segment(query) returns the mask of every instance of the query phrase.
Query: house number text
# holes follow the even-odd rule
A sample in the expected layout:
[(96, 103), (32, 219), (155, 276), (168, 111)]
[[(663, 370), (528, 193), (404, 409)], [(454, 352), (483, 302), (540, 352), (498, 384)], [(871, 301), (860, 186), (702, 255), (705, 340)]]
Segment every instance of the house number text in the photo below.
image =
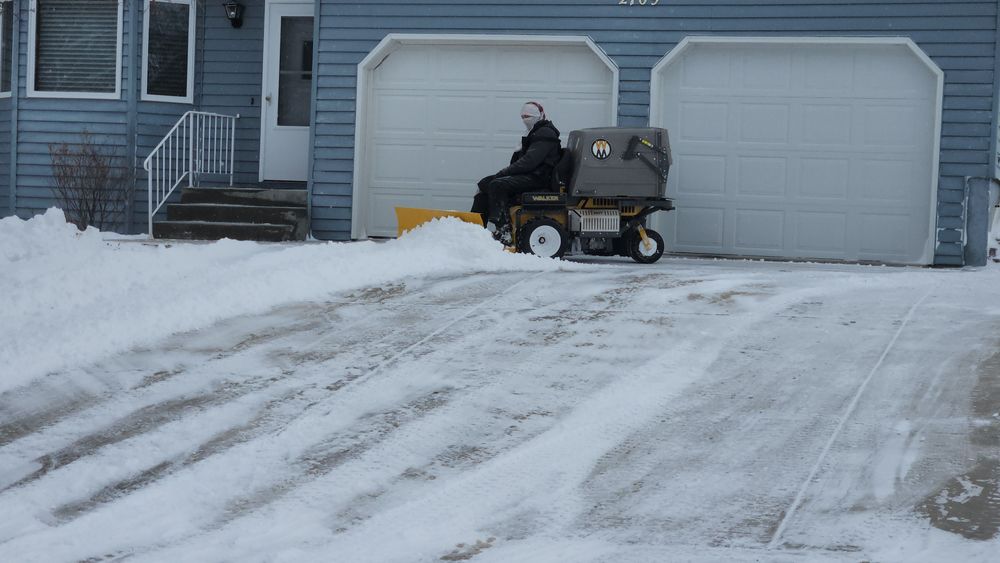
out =
[(617, 5), (624, 5), (631, 6), (635, 5), (646, 6), (655, 6), (659, 4), (660, 0), (619, 0)]

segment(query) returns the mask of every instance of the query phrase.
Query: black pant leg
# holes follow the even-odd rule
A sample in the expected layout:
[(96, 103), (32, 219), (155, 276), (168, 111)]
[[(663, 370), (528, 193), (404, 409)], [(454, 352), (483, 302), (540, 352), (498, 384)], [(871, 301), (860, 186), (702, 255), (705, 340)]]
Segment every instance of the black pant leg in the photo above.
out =
[(489, 198), (486, 191), (480, 190), (475, 194), (472, 206), (470, 211), (474, 213), (478, 213), (482, 216), (484, 226), (488, 220), (489, 206)]
[(546, 183), (536, 176), (530, 175), (515, 175), (496, 178), (489, 182), (487, 189), (489, 200), (489, 218), (497, 225), (508, 222), (507, 212), (509, 197), (526, 192), (546, 189)]

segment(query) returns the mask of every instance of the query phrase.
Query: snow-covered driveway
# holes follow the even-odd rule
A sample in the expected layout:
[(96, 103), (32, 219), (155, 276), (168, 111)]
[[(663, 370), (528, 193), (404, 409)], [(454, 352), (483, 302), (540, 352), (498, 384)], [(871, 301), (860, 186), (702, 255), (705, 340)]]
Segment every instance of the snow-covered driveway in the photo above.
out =
[(377, 283), (232, 318), (37, 377), (0, 395), (0, 560), (5, 561), (707, 561), (992, 561), (1000, 550), (1000, 300), (1000, 272), (666, 259), (651, 267), (613, 260), (554, 268), (469, 268)]

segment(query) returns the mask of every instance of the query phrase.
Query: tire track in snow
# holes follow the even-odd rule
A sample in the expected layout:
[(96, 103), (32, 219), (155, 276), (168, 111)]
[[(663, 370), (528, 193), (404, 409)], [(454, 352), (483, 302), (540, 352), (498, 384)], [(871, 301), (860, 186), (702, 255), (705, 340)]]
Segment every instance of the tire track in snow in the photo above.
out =
[(784, 515), (767, 546), (769, 550), (778, 547), (781, 538), (802, 502), (809, 487), (819, 472), (834, 443), (836, 442), (846, 423), (855, 410), (868, 385), (881, 366), (912, 318), (915, 311), (937, 288), (936, 284), (912, 305), (902, 319), (892, 338), (885, 347), (881, 355), (865, 379), (861, 382), (846, 409), (811, 469), (807, 477), (803, 482), (791, 504), (785, 511)]
[[(374, 415), (368, 427), (352, 432), (345, 441), (343, 436), (335, 435), (328, 442), (314, 445), (295, 460), (293, 466), (305, 467), (304, 471), (293, 477), (274, 483), (241, 498), (229, 501), (223, 516), (208, 526), (207, 531), (215, 530), (244, 515), (259, 509), (282, 498), (291, 491), (331, 472), (349, 458), (358, 456), (374, 447), (401, 425), (411, 422), (447, 403), (449, 391), (436, 389), (402, 406)], [(525, 283), (543, 275), (539, 273), (527, 276), (454, 316), (421, 338), (367, 370), (352, 376), (337, 387), (338, 391), (349, 385), (360, 385), (399, 363), (408, 356), (416, 356), (422, 347), (454, 326)], [(329, 414), (333, 407), (331, 403), (339, 400), (339, 394), (305, 407), (296, 418), (302, 420), (313, 410), (329, 409), (323, 414)], [(376, 440), (366, 440), (365, 435), (376, 434)]]
[[(347, 298), (318, 305), (311, 303), (307, 306), (296, 304), (275, 308), (263, 314), (247, 315), (223, 320), (203, 329), (176, 334), (166, 338), (159, 346), (139, 348), (98, 362), (79, 373), (75, 371), (65, 371), (50, 375), (44, 384), (35, 383), (0, 394), (0, 448), (22, 438), (33, 435), (86, 410), (123, 399), (122, 391), (137, 398), (149, 388), (181, 376), (191, 375), (189, 365), (198, 366), (200, 372), (211, 372), (213, 364), (273, 343), (277, 343), (303, 333), (320, 332), (317, 343), (339, 333), (329, 316), (344, 308), (376, 302), (382, 304), (403, 294), (404, 285), (397, 283), (382, 287), (368, 287), (345, 293)], [(104, 376), (129, 370), (114, 366), (115, 359), (128, 356), (133, 363), (148, 364), (162, 363), (164, 349), (172, 355), (183, 355), (184, 364), (166, 368), (160, 367), (149, 370), (142, 366), (139, 370), (153, 372), (130, 384), (127, 377), (117, 381), (104, 377), (97, 382), (104, 388), (98, 392), (76, 385), (74, 379), (98, 373)], [(23, 412), (25, 404), (46, 405), (42, 408)], [(458, 279), (462, 276), (444, 276), (430, 279), (438, 281)], [(275, 322), (275, 315), (288, 322)], [(73, 388), (72, 394), (65, 391), (66, 387)]]
[(60, 449), (37, 458), (33, 461), (41, 466), (38, 469), (6, 486), (0, 488), (0, 495), (8, 490), (26, 485), (43, 477), (49, 473), (70, 464), (79, 459), (91, 455), (102, 447), (121, 442), (161, 427), (166, 424), (188, 415), (234, 399), (259, 389), (265, 385), (251, 383), (247, 385), (227, 385), (204, 394), (173, 399), (138, 409), (121, 418), (111, 425), (96, 432), (91, 433)]
[[(572, 526), (587, 533), (611, 536), (622, 542), (640, 541), (670, 543), (704, 541), (710, 545), (722, 545), (767, 543), (787, 502), (778, 485), (787, 467), (795, 467), (792, 453), (809, 446), (807, 436), (824, 431), (824, 421), (814, 416), (801, 417), (781, 402), (797, 382), (769, 372), (757, 372), (752, 363), (783, 351), (780, 343), (757, 338), (756, 324), (735, 334), (711, 331), (721, 347), (720, 354), (705, 370), (705, 374), (659, 412), (646, 424), (600, 458), (581, 488), (585, 495), (585, 509)], [(760, 321), (771, 326), (785, 314), (778, 313)], [(794, 357), (787, 360), (792, 365), (799, 363)], [(791, 323), (792, 330), (802, 327), (797, 323)], [(748, 450), (748, 444), (761, 444)]]
[[(384, 444), (388, 440), (407, 442), (410, 438), (397, 436), (402, 429), (412, 432), (411, 427), (430, 417), (443, 417), (441, 411), (450, 408), (459, 398), (464, 400), (470, 388), (455, 387), (434, 391), (411, 400), (402, 407), (393, 407), (387, 411), (367, 415), (343, 430), (333, 434), (313, 446), (296, 458), (294, 465), (299, 467), (299, 472), (257, 489), (254, 493), (230, 502), (228, 510), (220, 519), (198, 532), (199, 535), (224, 527), (238, 518), (255, 513), (264, 507), (285, 498), (291, 493), (326, 476), (346, 463), (354, 461)], [(464, 337), (469, 331), (457, 326), (461, 319), (455, 316), (450, 331), (437, 331), (442, 338), (447, 333), (464, 335), (457, 340), (446, 339), (427, 343), (437, 348), (444, 346), (464, 351), (469, 349)], [(384, 366), (385, 375), (398, 379), (413, 369), (413, 361), (426, 357), (423, 350), (412, 350), (408, 357), (398, 359), (398, 366)], [(507, 307), (500, 313), (492, 312), (488, 314), (508, 321), (512, 318)], [(160, 549), (168, 547), (160, 544), (149, 549)], [(592, 310), (581, 313), (587, 317), (592, 316)], [(429, 402), (433, 408), (418, 407)], [(509, 329), (501, 327), (497, 331), (504, 333)], [(435, 394), (448, 399), (434, 399)], [(513, 287), (506, 288), (508, 292), (517, 289)], [(419, 413), (413, 413), (415, 404)], [(478, 307), (490, 306), (485, 302)], [(471, 382), (474, 388), (480, 383)], [(378, 426), (383, 430), (372, 430)], [(420, 432), (424, 435), (434, 432)], [(385, 425), (388, 417), (390, 425)], [(532, 276), (524, 281), (538, 277)]]
[[(84, 434), (67, 445), (33, 460), (36, 468), (20, 478), (7, 476), (0, 493), (30, 484), (54, 471), (95, 453), (100, 449), (158, 429), (169, 423), (263, 389), (278, 381), (273, 378), (265, 381), (225, 381), (203, 393), (171, 398), (138, 408), (126, 416), (118, 418), (95, 431)], [(215, 362), (257, 349), (267, 343), (285, 341), (300, 333), (318, 331), (317, 318), (321, 316), (330, 328), (321, 332), (320, 340), (341, 332), (334, 327), (328, 314), (341, 308), (372, 303), (384, 304), (387, 300), (404, 294), (391, 286), (389, 292), (378, 288), (361, 289), (358, 296), (321, 307), (295, 305), (279, 310), (279, 318), (290, 318), (293, 322), (287, 325), (273, 326), (273, 314), (237, 318), (222, 324), (251, 321), (252, 333), (238, 336), (234, 345), (220, 350), (199, 340), (195, 342), (196, 352), (206, 364), (198, 372), (211, 372)], [(67, 522), (102, 504), (118, 499), (176, 471), (269, 431), (273, 431), (294, 418), (271, 419), (281, 401), (270, 400), (256, 419), (245, 425), (225, 430), (195, 449), (194, 453), (176, 458), (158, 461), (146, 469), (109, 484), (86, 498), (63, 504), (54, 511), (56, 518)], [(72, 408), (61, 407), (32, 413), (7, 424), (7, 428), (16, 429), (19, 438), (41, 432), (47, 427), (86, 408), (111, 402), (114, 393), (108, 392), (102, 397), (91, 395), (70, 404)], [(303, 410), (353, 380), (349, 373), (344, 379), (323, 388), (322, 381), (302, 385), (296, 392), (287, 393), (287, 397), (300, 396)], [(351, 350), (365, 343), (369, 349), (383, 347), (390, 349), (397, 347), (391, 331), (377, 342), (363, 342), (364, 334), (351, 334), (342, 345)], [(141, 397), (149, 386), (161, 383), (177, 373), (160, 371), (152, 382), (146, 377), (126, 395), (117, 397), (114, 402), (127, 404), (130, 396)], [(169, 338), (170, 345), (179, 340), (186, 345), (186, 340), (200, 337), (202, 332), (190, 332)], [(304, 320), (296, 315), (289, 317), (288, 310), (308, 313)], [(29, 426), (34, 421), (41, 423), (41, 427)], [(459, 279), (458, 275), (437, 280)], [(231, 328), (224, 328), (223, 332), (231, 332)], [(306, 397), (308, 391), (317, 391)], [(267, 426), (261, 423), (269, 418)]]
[[(370, 378), (407, 355), (420, 355), (419, 349), (462, 319), (488, 304), (499, 295), (512, 290), (517, 284), (507, 286), (498, 294), (492, 290), (495, 280), (486, 285), (474, 278), (459, 281), (461, 287), (454, 293), (474, 293), (489, 289), (491, 294), (455, 316), (447, 306), (437, 309), (438, 315), (450, 315), (447, 321), (423, 336), (411, 330), (402, 331), (383, 315), (371, 319), (384, 333), (379, 342), (363, 341), (370, 333), (364, 330), (351, 332), (352, 337), (336, 345), (341, 348), (346, 347), (354, 354), (333, 354), (337, 361), (332, 363), (324, 357), (316, 365), (308, 359), (295, 366), (295, 377), (309, 379), (308, 390), (317, 391), (305, 399), (299, 399), (300, 407), (289, 409), (287, 402), (278, 400), (276, 404), (294, 412), (291, 416), (276, 418), (265, 414), (247, 424), (223, 431), (189, 455), (157, 462), (145, 470), (110, 484), (85, 498), (65, 503), (56, 508), (55, 517), (65, 523), (74, 520), (98, 507), (140, 490), (159, 480), (206, 458), (271, 433), (284, 431), (289, 423), (330, 403), (331, 397), (360, 379)], [(311, 480), (333, 469), (344, 456), (353, 451), (362, 451), (361, 440), (355, 440), (356, 444), (342, 450), (332, 449), (331, 443), (320, 443), (309, 449), (295, 462)], [(246, 510), (264, 506), (283, 495), (282, 486), (292, 490), (296, 486), (293, 479), (290, 485), (279, 485), (276, 489), (234, 500), (222, 522), (239, 517)], [(364, 369), (354, 369), (329, 385), (329, 372), (344, 372), (349, 365), (359, 366), (358, 360), (366, 357), (376, 362)], [(409, 315), (408, 311), (427, 306), (419, 294), (409, 295), (411, 303), (400, 311), (389, 313)], [(426, 405), (436, 402), (436, 397), (429, 400), (418, 399), (412, 405), (404, 406), (404, 411), (420, 412), (429, 410)], [(382, 414), (386, 417), (408, 419), (394, 409)], [(411, 323), (431, 321), (426, 315), (412, 316)], [(317, 339), (312, 339), (309, 344), (314, 346), (330, 336), (322, 335)], [(391, 354), (381, 354), (380, 349), (395, 352)], [(383, 296), (376, 301), (384, 305)], [(265, 419), (267, 424), (260, 424), (260, 419)], [(436, 289), (432, 284), (427, 290)], [(400, 341), (409, 342), (401, 346)]]
[(276, 427), (277, 421), (272, 418), (277, 406), (286, 404), (299, 393), (293, 391), (269, 402), (247, 423), (223, 430), (195, 448), (191, 453), (163, 461), (135, 474), (107, 485), (85, 498), (65, 503), (52, 510), (53, 517), (64, 524), (84, 515), (100, 506), (120, 499), (176, 472), (246, 442)]
[[(0, 418), (10, 418), (0, 424), (0, 447), (40, 432), (81, 412), (132, 397), (139, 398), (151, 387), (188, 373), (189, 369), (183, 366), (176, 366), (165, 369), (156, 369), (134, 384), (130, 384), (125, 381), (103, 381), (104, 389), (95, 393), (76, 386), (72, 378), (82, 375), (89, 375), (88, 371), (113, 372), (113, 358), (90, 366), (83, 374), (64, 372), (51, 375), (49, 379), (62, 379), (66, 385), (78, 390), (77, 394), (69, 396), (51, 406), (52, 387), (59, 384), (52, 382), (9, 391), (0, 396)], [(311, 331), (317, 328), (313, 321), (290, 325), (284, 333), (266, 328), (242, 336), (234, 343), (221, 349), (196, 347), (183, 350), (188, 364), (200, 366), (202, 372), (209, 371), (207, 367), (269, 342), (281, 339), (298, 332)], [(231, 318), (203, 331), (195, 331), (173, 336), (167, 339), (166, 344), (169, 348), (178, 340), (184, 340), (231, 323)], [(25, 402), (32, 404), (46, 403), (48, 407), (17, 415), (18, 405)], [(138, 356), (150, 354), (150, 349), (140, 349), (131, 354)], [(254, 317), (240, 318), (246, 321)], [(156, 360), (150, 357), (150, 363)]]
[[(535, 533), (545, 531), (564, 538), (574, 533), (567, 529), (576, 514), (582, 513), (586, 503), (576, 492), (599, 459), (647, 422), (648, 417), (709, 365), (725, 339), (716, 334), (713, 343), (707, 344), (699, 340), (675, 343), (642, 366), (632, 367), (615, 382), (583, 398), (572, 412), (555, 421), (546, 431), (455, 478), (435, 486), (424, 494), (376, 514), (355, 529), (347, 531), (322, 549), (354, 561), (407, 559), (428, 544), (453, 545), (440, 530), (449, 530), (449, 534), (476, 534), (475, 529), (488, 520), (498, 524), (519, 519)], [(726, 334), (731, 334), (794, 301), (794, 297), (780, 296), (749, 314), (740, 316), (727, 326)], [(404, 522), (410, 529), (396, 545), (384, 545), (378, 555), (353, 548), (369, 543), (377, 535), (396, 532)], [(501, 497), (493, 491), (505, 491)]]
[(210, 532), (221, 528), (233, 521), (282, 499), (292, 491), (333, 471), (349, 460), (365, 453), (389, 437), (402, 426), (413, 422), (446, 405), (450, 399), (450, 390), (437, 390), (417, 398), (397, 408), (371, 415), (361, 427), (347, 436), (338, 436), (334, 439), (311, 447), (291, 463), (291, 468), (299, 471), (293, 476), (260, 488), (227, 503), (221, 516), (204, 528), (202, 532)]
[[(578, 324), (590, 327), (590, 338), (600, 340), (599, 332), (615, 327), (615, 317), (636, 315), (627, 309), (628, 295), (633, 292), (632, 281), (627, 278), (622, 282), (624, 287), (616, 287), (604, 292), (579, 298), (582, 303), (593, 302), (604, 303), (603, 307), (566, 306), (563, 302), (554, 310), (537, 310), (526, 319), (504, 319), (510, 324), (494, 327), (496, 333), (512, 335), (524, 332), (526, 322), (530, 328), (526, 335), (540, 340), (512, 341), (511, 346), (535, 346), (535, 352), (543, 357), (531, 356), (532, 350), (520, 349), (517, 355), (512, 354), (504, 370), (509, 373), (520, 363), (534, 367), (540, 373), (548, 373), (567, 359), (560, 357), (553, 357), (544, 350), (549, 345), (578, 335), (568, 329)], [(474, 434), (470, 429), (463, 432), (460, 441), (445, 440), (437, 453), (431, 456), (429, 463), (416, 467), (401, 468), (398, 475), (385, 485), (386, 492), (391, 492), (392, 486), (417, 478), (433, 480), (446, 477), (439, 470), (446, 468), (460, 471), (489, 462), (544, 432), (546, 428), (529, 429), (525, 432), (514, 426), (516, 437), (506, 417), (496, 417), (494, 424), (477, 424)], [(361, 522), (369, 517), (361, 509), (382, 499), (386, 495), (365, 493), (358, 496), (348, 504), (349, 513), (341, 513), (338, 517)], [(534, 416), (554, 423), (560, 412), (570, 408), (571, 399), (567, 396), (563, 405), (546, 404), (546, 408), (557, 412), (534, 408), (523, 414), (512, 414), (511, 419), (523, 421)], [(407, 443), (413, 436), (442, 435), (429, 421), (426, 429), (409, 431), (410, 437), (398, 438), (397, 443)], [(479, 392), (486, 392), (490, 386), (504, 385), (501, 380), (477, 382)], [(517, 410), (515, 406), (495, 400), (491, 403), (496, 411)], [(437, 411), (435, 416), (462, 419), (461, 415)], [(476, 400), (467, 392), (460, 399), (465, 403)], [(521, 394), (532, 394), (532, 388), (519, 388)], [(451, 347), (465, 347), (462, 340)], [(347, 531), (348, 525), (339, 531)]]
[[(566, 417), (544, 418), (543, 428), (524, 436), (522, 440), (498, 445), (501, 440), (491, 440), (489, 432), (502, 436), (506, 425), (501, 419), (491, 425), (476, 424), (476, 432), (469, 436), (468, 430), (462, 429), (458, 435), (455, 428), (435, 441), (443, 446), (437, 455), (431, 454), (432, 458), (447, 456), (448, 452), (464, 443), (467, 437), (474, 443), (488, 443), (487, 451), (476, 454), (475, 460), (462, 466), (460, 471), (454, 471), (447, 475), (438, 472), (437, 479), (433, 483), (427, 482), (416, 495), (410, 495), (405, 490), (389, 499), (390, 507), (374, 505), (373, 509), (384, 509), (374, 514), (354, 513), (353, 517), (360, 517), (357, 528), (344, 530), (343, 534), (351, 535), (375, 528), (382, 529), (376, 522), (385, 523), (385, 515), (402, 511), (406, 512), (417, 504), (429, 509), (430, 516), (422, 516), (415, 520), (432, 522), (441, 517), (444, 522), (450, 522), (453, 518), (447, 515), (466, 512), (471, 505), (480, 502), (491, 504), (493, 500), (487, 491), (509, 488), (517, 489), (532, 481), (531, 470), (539, 465), (537, 460), (517, 454), (527, 448), (531, 448), (540, 441), (550, 441), (553, 434), (566, 429)], [(407, 475), (425, 475), (428, 468), (408, 467), (408, 461), (395, 462), (393, 452), (399, 449), (410, 450), (419, 436), (439, 436), (444, 425), (453, 425), (452, 421), (461, 419), (462, 410), (455, 411), (461, 403), (468, 403), (471, 399), (463, 394), (429, 417), (414, 421), (406, 433), (396, 433), (391, 443), (385, 443), (367, 453), (364, 460), (353, 460), (352, 469), (340, 471), (325, 482), (352, 482), (358, 479), (369, 481), (376, 478), (368, 474), (354, 474), (358, 467), (379, 467), (384, 477), (379, 479), (381, 489), (387, 489), (390, 494), (394, 484), (409, 479)], [(563, 302), (551, 309), (556, 312), (559, 307), (578, 312), (580, 321), (594, 330), (587, 338), (599, 343), (602, 339), (601, 332), (621, 326), (660, 327), (667, 326), (659, 323), (646, 325), (633, 316), (627, 316), (618, 322), (610, 317), (628, 310), (627, 304), (633, 299), (631, 288), (625, 287), (605, 293), (606, 307), (600, 310), (568, 307)], [(629, 350), (624, 350), (621, 358), (614, 355), (608, 356), (607, 351), (599, 352), (604, 362), (610, 374), (627, 378), (631, 374), (642, 370), (641, 366), (628, 364)], [(480, 480), (479, 493), (455, 494), (443, 491), (454, 491), (457, 482), (466, 481), (469, 474), (482, 475), (484, 471), (498, 474), (484, 482)], [(574, 393), (585, 394), (584, 401), (600, 401), (596, 397), (619, 386), (615, 382), (608, 386), (600, 385), (595, 389), (584, 383), (581, 387), (574, 389)], [(365, 493), (358, 493), (362, 496), (356, 500), (334, 502), (329, 499), (322, 501), (322, 511), (337, 511), (339, 506), (356, 506), (366, 498), (373, 500), (377, 498)], [(538, 352), (541, 356), (529, 356), (523, 361), (530, 363), (544, 357), (552, 361), (553, 365), (567, 366), (565, 361), (545, 352), (543, 342)], [(509, 468), (513, 457), (517, 457), (524, 466), (513, 469), (507, 474), (487, 470), (499, 464)], [(460, 349), (474, 348), (471, 342), (461, 340), (451, 345), (453, 350), (444, 354), (461, 354)], [(517, 323), (497, 327), (497, 332), (503, 334), (525, 328)], [(559, 316), (543, 311), (533, 311), (532, 318), (541, 319)], [(579, 402), (579, 396), (575, 395), (566, 399), (567, 408)], [(546, 373), (547, 364), (543, 362), (535, 367), (539, 376)], [(508, 387), (506, 381), (490, 381), (500, 391)], [(532, 395), (534, 389), (518, 387), (519, 394)], [(323, 496), (318, 484), (310, 492)], [(393, 533), (394, 526), (389, 525), (383, 529), (384, 533)], [(613, 418), (629, 417), (628, 413), (617, 412)], [(589, 420), (586, 425), (591, 431), (594, 424), (603, 425)], [(601, 371), (602, 367), (595, 364), (587, 369)], [(209, 538), (204, 538), (204, 542), (227, 541)], [(646, 313), (652, 321), (659, 313)], [(541, 457), (552, 461), (552, 454), (547, 453)], [(344, 514), (340, 514), (335, 521), (343, 523)], [(584, 418), (574, 413), (570, 415), (574, 420)], [(654, 357), (661, 351), (652, 350), (649, 357)], [(469, 522), (463, 522), (457, 529), (463, 529)], [(560, 485), (556, 481), (551, 488), (558, 489)], [(553, 325), (554, 331), (561, 332), (557, 325)], [(453, 543), (440, 543), (442, 548)], [(499, 511), (503, 514), (509, 512), (506, 508)], [(575, 322), (571, 319), (564, 319), (569, 324)], [(565, 448), (557, 448), (560, 452), (565, 453)], [(510, 316), (498, 315), (504, 320)], [(482, 396), (476, 403), (482, 404)], [(269, 518), (278, 518), (272, 513)], [(486, 357), (478, 361), (489, 361)], [(626, 370), (626, 375), (622, 376), (622, 370)], [(558, 381), (548, 379), (553, 384)], [(500, 402), (499, 407), (507, 406)], [(570, 279), (566, 283), (577, 281)], [(503, 355), (503, 349), (497, 353)], [(626, 425), (631, 423), (625, 420)], [(161, 551), (158, 556), (164, 555)]]

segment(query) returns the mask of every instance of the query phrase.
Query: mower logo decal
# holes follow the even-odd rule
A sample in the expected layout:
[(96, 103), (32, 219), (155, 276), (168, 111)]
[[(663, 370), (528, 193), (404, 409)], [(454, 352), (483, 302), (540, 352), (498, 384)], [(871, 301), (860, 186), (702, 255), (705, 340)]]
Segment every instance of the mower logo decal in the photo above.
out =
[(593, 142), (591, 149), (593, 154), (597, 159), (602, 160), (607, 159), (611, 154), (611, 145), (606, 139), (598, 139)]

